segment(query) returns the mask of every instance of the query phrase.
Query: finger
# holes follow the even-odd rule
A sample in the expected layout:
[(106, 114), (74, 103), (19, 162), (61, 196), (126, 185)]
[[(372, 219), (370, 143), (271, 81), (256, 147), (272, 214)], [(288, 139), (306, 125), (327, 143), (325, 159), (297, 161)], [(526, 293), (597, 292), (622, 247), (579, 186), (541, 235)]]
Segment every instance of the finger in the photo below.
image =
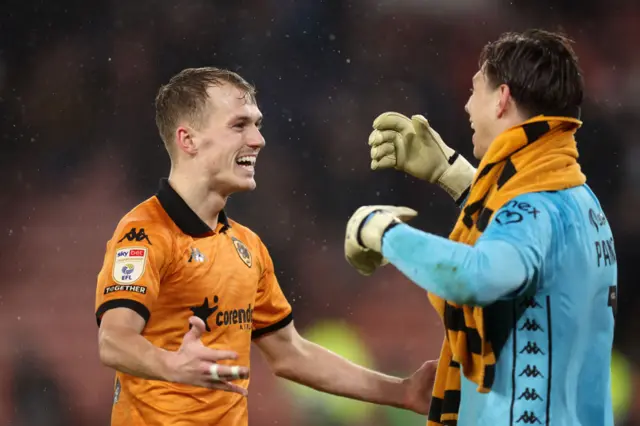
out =
[(372, 147), (370, 151), (370, 155), (372, 160), (379, 160), (383, 157), (390, 155), (393, 155), (395, 158), (395, 146), (393, 142), (385, 142), (385, 143)]
[(238, 355), (236, 351), (224, 350), (212, 349), (203, 347), (198, 353), (199, 358), (205, 361), (214, 362), (225, 360), (234, 360), (238, 359)]
[(215, 381), (219, 381), (220, 379), (220, 377), (218, 371), (218, 365), (216, 364), (211, 364), (209, 367), (209, 371), (211, 379)]
[(380, 160), (372, 160), (371, 164), (371, 168), (372, 170), (383, 169), (393, 168), (395, 167), (397, 162), (396, 159), (395, 155), (392, 155), (381, 158)]
[(428, 135), (430, 126), (428, 120), (424, 116), (420, 115), (413, 115), (411, 118), (412, 123), (417, 135), (420, 139), (424, 139)]
[(239, 385), (227, 382), (221, 381), (223, 382), (217, 381), (219, 382), (208, 382), (205, 386), (211, 389), (216, 389), (224, 391), (237, 393), (243, 396), (248, 396), (248, 390)]
[(193, 316), (189, 318), (189, 324), (191, 325), (191, 329), (188, 331), (192, 331), (196, 337), (197, 338), (199, 339), (204, 333), (207, 328), (207, 327), (202, 319), (195, 316)]
[(206, 328), (204, 323), (202, 319), (194, 316), (189, 318), (190, 329), (185, 335), (183, 341), (192, 341), (199, 340)]
[(210, 378), (215, 381), (226, 381), (243, 379), (247, 379), (249, 376), (249, 368), (240, 366), (228, 366), (214, 363), (209, 366), (208, 370)]
[(393, 130), (383, 130), (385, 131), (374, 130), (370, 135), (368, 141), (369, 146), (376, 146), (386, 142), (394, 141), (402, 136), (399, 133)]
[(380, 131), (389, 130), (393, 130), (400, 133), (404, 133), (409, 131), (413, 131), (411, 119), (399, 113), (393, 112), (387, 112), (382, 114), (376, 118), (373, 124), (373, 128)]

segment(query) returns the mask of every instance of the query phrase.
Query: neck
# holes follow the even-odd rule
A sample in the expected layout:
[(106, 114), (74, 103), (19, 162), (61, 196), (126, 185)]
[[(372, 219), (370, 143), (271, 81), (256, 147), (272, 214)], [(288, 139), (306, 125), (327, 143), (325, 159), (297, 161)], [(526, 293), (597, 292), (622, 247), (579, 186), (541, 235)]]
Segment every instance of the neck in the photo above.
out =
[(169, 177), (169, 182), (171, 186), (197, 215), (205, 223), (213, 230), (217, 227), (219, 214), (226, 204), (227, 198), (214, 190), (212, 190), (207, 180), (202, 178), (198, 179), (193, 177), (193, 173), (186, 172), (177, 168), (172, 168)]
[(498, 128), (496, 132), (496, 137), (500, 135), (510, 129), (514, 127), (518, 126), (522, 124), (530, 118), (528, 118), (516, 112), (504, 117), (504, 119), (500, 121)]

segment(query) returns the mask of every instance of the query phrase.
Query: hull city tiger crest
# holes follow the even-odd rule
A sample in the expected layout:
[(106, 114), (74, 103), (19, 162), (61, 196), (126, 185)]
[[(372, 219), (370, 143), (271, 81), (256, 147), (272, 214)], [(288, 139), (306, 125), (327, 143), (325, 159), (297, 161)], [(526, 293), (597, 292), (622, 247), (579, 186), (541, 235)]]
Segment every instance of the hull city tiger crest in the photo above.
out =
[(250, 268), (252, 267), (252, 258), (251, 254), (245, 244), (241, 241), (235, 237), (231, 237), (234, 245), (239, 256), (244, 263)]

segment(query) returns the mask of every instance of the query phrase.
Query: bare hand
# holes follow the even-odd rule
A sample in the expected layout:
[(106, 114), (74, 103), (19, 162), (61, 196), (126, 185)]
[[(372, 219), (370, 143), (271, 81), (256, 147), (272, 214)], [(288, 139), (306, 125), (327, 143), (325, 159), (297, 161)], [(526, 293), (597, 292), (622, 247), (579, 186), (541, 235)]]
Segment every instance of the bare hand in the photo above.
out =
[(424, 363), (420, 368), (404, 381), (405, 387), (405, 408), (420, 414), (428, 414), (430, 407), (433, 388), (438, 360), (432, 360)]
[(174, 382), (238, 393), (244, 396), (248, 394), (248, 390), (229, 381), (240, 379), (245, 379), (249, 377), (249, 371), (248, 367), (222, 365), (216, 363), (221, 360), (235, 360), (239, 357), (236, 352), (224, 350), (218, 350), (205, 347), (200, 339), (205, 330), (205, 324), (200, 318), (193, 316), (188, 320), (192, 327), (185, 335), (181, 346), (177, 352), (170, 352), (168, 363), (170, 373), (170, 380)]

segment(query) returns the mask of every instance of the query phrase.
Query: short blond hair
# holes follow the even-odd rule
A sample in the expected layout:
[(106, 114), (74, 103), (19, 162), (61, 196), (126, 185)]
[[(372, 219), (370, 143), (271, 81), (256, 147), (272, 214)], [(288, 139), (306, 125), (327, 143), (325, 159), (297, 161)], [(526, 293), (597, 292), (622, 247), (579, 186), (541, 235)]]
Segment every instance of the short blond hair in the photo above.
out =
[(256, 89), (242, 77), (233, 71), (214, 67), (187, 68), (171, 78), (167, 84), (161, 86), (155, 99), (155, 118), (158, 131), (170, 155), (173, 150), (173, 137), (180, 121), (185, 119), (196, 128), (201, 125), (209, 98), (208, 89), (213, 86), (228, 84), (232, 85), (243, 91), (245, 97), (249, 102), (256, 103)]

